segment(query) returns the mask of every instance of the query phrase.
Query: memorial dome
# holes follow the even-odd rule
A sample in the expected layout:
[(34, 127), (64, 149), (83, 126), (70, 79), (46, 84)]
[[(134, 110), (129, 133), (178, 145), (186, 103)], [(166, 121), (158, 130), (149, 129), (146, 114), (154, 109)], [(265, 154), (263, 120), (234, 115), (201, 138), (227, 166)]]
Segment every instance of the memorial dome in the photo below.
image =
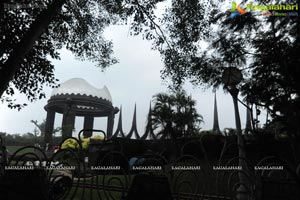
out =
[(73, 78), (71, 79), (66, 81), (60, 84), (60, 86), (52, 91), (51, 97), (62, 95), (66, 96), (69, 95), (78, 95), (95, 97), (101, 99), (106, 100), (112, 103), (112, 98), (109, 91), (107, 87), (105, 85), (103, 88), (99, 89), (91, 85), (85, 80), (81, 78)]
[(112, 98), (109, 91), (107, 87), (105, 86), (99, 89), (95, 87), (90, 84), (85, 80), (81, 78), (73, 78), (60, 84), (61, 85), (53, 90), (50, 98), (48, 101), (46, 106), (44, 107), (47, 112), (47, 115), (45, 129), (45, 143), (52, 144), (52, 140), (53, 128), (55, 120), (55, 114), (59, 113), (63, 115), (62, 122), (62, 138), (64, 139), (71, 136), (75, 126), (76, 117), (84, 117), (84, 129), (85, 129), (83, 133), (85, 137), (91, 137), (94, 124), (94, 118), (99, 117), (107, 117), (107, 125), (106, 136), (111, 138), (112, 134), (114, 121), (114, 115), (120, 110), (116, 107), (113, 107)]

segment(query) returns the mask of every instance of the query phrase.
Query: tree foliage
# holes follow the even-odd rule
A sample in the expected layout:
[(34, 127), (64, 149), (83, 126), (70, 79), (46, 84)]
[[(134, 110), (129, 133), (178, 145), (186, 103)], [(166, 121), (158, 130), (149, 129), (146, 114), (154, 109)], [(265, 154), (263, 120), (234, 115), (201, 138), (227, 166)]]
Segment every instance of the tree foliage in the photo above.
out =
[[(208, 87), (219, 87), (222, 83), (221, 79), (222, 73), (226, 67), (236, 67), (243, 71), (244, 78), (239, 87), (245, 103), (254, 104), (267, 110), (273, 119), (283, 122), (291, 135), (300, 135), (298, 123), (300, 119), (300, 101), (299, 96), (300, 82), (300, 72), (299, 68), (300, 62), (300, 22), (299, 17), (288, 16), (284, 17), (272, 16), (262, 16), (262, 12), (254, 11), (248, 11), (244, 14), (231, 17), (231, 5), (225, 1), (202, 1), (198, 0), (188, 1), (177, 1), (173, 0), (160, 21), (160, 29), (156, 29), (158, 33), (153, 37), (154, 47), (160, 51), (165, 65), (162, 71), (162, 77), (171, 79), (174, 86), (178, 87), (188, 80), (197, 85)], [(251, 1), (243, 1), (241, 6), (245, 7)], [(291, 4), (291, 1), (281, 1), (280, 4)], [(254, 4), (266, 4), (264, 1), (258, 1)], [(271, 0), (268, 4), (277, 4)], [(224, 6), (228, 6), (228, 10), (224, 11)]]
[[(49, 57), (59, 59), (58, 50), (64, 47), (71, 51), (80, 59), (88, 59), (97, 63), (103, 69), (117, 61), (112, 56), (112, 42), (104, 39), (102, 34), (105, 27), (119, 22), (124, 23), (129, 16), (131, 20), (131, 31), (133, 35), (142, 34), (144, 38), (153, 41), (153, 48), (160, 51), (165, 66), (162, 72), (162, 77), (171, 79), (175, 86), (181, 86), (185, 80), (189, 80), (195, 84), (216, 87), (220, 86), (222, 73), (226, 67), (236, 67), (242, 70), (244, 79), (239, 88), (245, 98), (245, 102), (266, 108), (274, 120), (279, 120), (289, 127), (291, 134), (300, 135), (298, 123), (300, 119), (299, 98), (300, 81), (299, 76), (300, 22), (299, 17), (292, 17), (262, 16), (260, 12), (248, 11), (243, 15), (231, 17), (231, 5), (223, 1), (194, 0), (184, 1), (171, 0), (162, 17), (157, 17), (154, 11), (157, 4), (164, 0), (117, 0), (38, 0), (30, 3), (30, 8), (12, 9), (6, 8), (4, 3), (0, 3), (0, 92), (2, 100), (9, 102), (11, 106), (15, 105), (11, 97), (17, 90), (26, 95), (30, 101), (44, 97), (43, 85), (56, 86), (56, 80), (53, 73), (55, 68), (49, 61)], [(257, 1), (256, 4), (267, 4), (263, 1)], [(243, 1), (242, 7), (246, 5), (249, 1)], [(290, 1), (280, 1), (281, 5)], [(224, 11), (224, 6), (228, 6), (228, 11)]]
[(112, 42), (103, 37), (103, 30), (110, 25), (120, 23), (126, 23), (129, 16), (133, 17), (132, 27), (135, 32), (139, 32), (138, 28), (143, 21), (141, 9), (146, 12), (152, 13), (156, 5), (160, 0), (135, 1), (121, 0), (116, 1), (108, 0), (43, 0), (27, 1), (1, 1), (0, 6), (0, 97), (3, 102), (8, 102), (9, 107), (20, 108), (25, 105), (17, 103), (12, 97), (17, 91), (26, 95), (29, 101), (33, 101), (45, 97), (43, 90), (44, 86), (57, 87), (57, 80), (54, 76), (54, 67), (49, 59), (59, 59), (59, 49), (65, 48), (71, 51), (79, 59), (87, 59), (95, 63), (102, 69), (106, 68), (117, 61), (112, 55)]
[(196, 107), (196, 102), (191, 97), (187, 95), (185, 91), (178, 91), (172, 94), (162, 93), (155, 94), (153, 99), (154, 107), (151, 112), (151, 117), (153, 128), (157, 135), (163, 138), (167, 137), (168, 138), (189, 137), (193, 134), (200, 130), (200, 125), (203, 121), (202, 116), (197, 112)]
[[(44, 140), (44, 138), (40, 137), (36, 137), (33, 133), (19, 134), (16, 133), (12, 134), (7, 133), (3, 132), (0, 132), (0, 136), (3, 140), (3, 145), (8, 146), (26, 146), (30, 145), (31, 146), (37, 144), (42, 144)], [(61, 141), (61, 137), (53, 137), (53, 142), (55, 145), (59, 145)], [(14, 152), (9, 152), (12, 153)]]

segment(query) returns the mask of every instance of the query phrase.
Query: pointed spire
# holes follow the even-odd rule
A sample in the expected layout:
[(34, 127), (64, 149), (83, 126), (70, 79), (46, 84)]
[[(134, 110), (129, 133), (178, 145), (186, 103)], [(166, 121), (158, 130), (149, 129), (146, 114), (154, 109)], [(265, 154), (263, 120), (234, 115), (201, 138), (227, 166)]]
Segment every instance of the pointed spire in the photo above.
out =
[[(156, 139), (156, 138), (153, 132), (152, 123), (152, 117), (151, 113), (152, 111), (151, 104), (151, 100), (150, 102), (149, 111), (147, 119), (147, 123), (146, 128), (144, 135), (140, 138), (143, 140), (146, 140), (148, 137), (148, 135), (150, 139)], [(150, 133), (150, 137), (149, 135)]]
[(214, 114), (213, 127), (213, 131), (218, 132), (220, 132), (219, 125), (218, 117), (217, 102), (216, 95), (216, 91), (214, 91)]
[(130, 131), (126, 137), (129, 138), (131, 138), (134, 132), (136, 139), (140, 139), (140, 137), (137, 130), (136, 114), (136, 105), (135, 103), (134, 112), (132, 124), (131, 130)]
[(112, 138), (118, 137), (119, 133), (122, 137), (125, 137), (125, 135), (122, 128), (122, 104), (120, 107), (119, 117), (117, 129), (113, 135), (112, 137), (114, 137)]

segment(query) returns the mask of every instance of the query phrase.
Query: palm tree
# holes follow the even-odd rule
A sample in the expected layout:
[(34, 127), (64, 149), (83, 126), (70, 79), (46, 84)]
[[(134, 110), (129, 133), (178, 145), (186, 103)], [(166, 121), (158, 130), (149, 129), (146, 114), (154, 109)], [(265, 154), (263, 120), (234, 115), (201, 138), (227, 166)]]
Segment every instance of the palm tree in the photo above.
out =
[(169, 95), (165, 93), (158, 93), (158, 94), (154, 96), (154, 102), (155, 104), (153, 109), (151, 112), (153, 128), (153, 130), (155, 130), (159, 129), (159, 132), (156, 134), (164, 138), (167, 138), (171, 136), (170, 134), (172, 131), (172, 123), (174, 115), (173, 113), (174, 99)]
[(179, 91), (174, 95), (175, 99), (175, 105), (176, 109), (175, 118), (175, 128), (177, 132), (186, 137), (189, 137), (198, 130), (200, 130), (200, 125), (203, 121), (203, 117), (199, 114), (198, 113), (195, 107), (196, 105), (196, 101), (192, 99), (192, 97), (191, 96), (187, 96), (185, 91)]
[(197, 102), (190, 97), (192, 96), (188, 96), (184, 90), (180, 90), (173, 94), (161, 93), (156, 94), (153, 99), (154, 107), (151, 113), (152, 117), (153, 130), (158, 130), (157, 135), (163, 138), (168, 138), (189, 137), (198, 130), (200, 129), (200, 124), (204, 121), (201, 115), (197, 113), (195, 106)]

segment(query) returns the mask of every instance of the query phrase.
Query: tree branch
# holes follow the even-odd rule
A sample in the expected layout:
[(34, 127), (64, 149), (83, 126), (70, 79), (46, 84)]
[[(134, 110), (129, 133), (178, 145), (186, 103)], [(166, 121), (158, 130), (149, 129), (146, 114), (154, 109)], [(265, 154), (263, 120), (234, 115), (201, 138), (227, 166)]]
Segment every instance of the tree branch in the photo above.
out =
[(20, 64), (25, 57), (32, 48), (41, 35), (51, 22), (57, 15), (60, 11), (62, 7), (66, 2), (68, 0), (54, 0), (51, 4), (37, 16), (36, 20), (32, 23), (28, 31), (24, 35), (21, 39), (18, 45), (13, 50), (7, 60), (0, 69), (1, 70), (0, 77), (0, 99), (8, 86), (10, 81), (12, 81), (16, 73), (21, 66)]
[[(155, 29), (156, 34), (162, 37), (166, 43), (170, 50), (171, 48), (172, 50), (172, 47), (168, 41), (167, 38), (164, 33), (160, 26), (159, 26), (149, 14), (143, 7), (144, 6), (141, 6), (138, 0), (135, 0), (136, 3), (141, 10), (147, 17), (156, 28)], [(159, 30), (160, 34), (157, 32), (156, 27)]]

